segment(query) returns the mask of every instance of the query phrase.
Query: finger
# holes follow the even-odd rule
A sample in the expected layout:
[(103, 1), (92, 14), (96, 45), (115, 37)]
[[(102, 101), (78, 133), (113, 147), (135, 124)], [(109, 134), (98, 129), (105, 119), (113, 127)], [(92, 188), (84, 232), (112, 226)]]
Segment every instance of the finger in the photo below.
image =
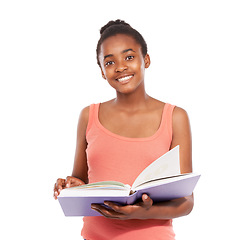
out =
[(113, 202), (105, 201), (104, 200), (104, 204), (115, 211), (116, 212), (124, 214), (126, 214), (125, 209), (124, 207), (126, 206), (122, 206)]
[(57, 199), (58, 193), (56, 187), (56, 182), (54, 185), (54, 194), (53, 195), (54, 199)]
[(59, 194), (56, 190), (54, 193), (54, 199), (56, 200)]
[(72, 177), (71, 176), (67, 176), (66, 179), (65, 184), (66, 182), (66, 188), (67, 188), (71, 187), (72, 181)]
[(65, 179), (58, 178), (56, 184), (56, 186), (59, 193), (60, 191), (61, 190), (64, 188), (65, 188)]
[(53, 191), (54, 189), (54, 192), (57, 190), (56, 183), (54, 185)]
[(108, 206), (116, 212), (120, 214), (121, 217), (122, 215), (122, 219), (129, 219), (130, 215), (136, 210), (136, 206), (134, 205), (124, 205), (124, 206), (117, 203), (106, 201), (103, 203), (107, 206)]
[(147, 194), (143, 194), (142, 197), (142, 199), (144, 207), (149, 208), (152, 206), (153, 202), (153, 201)]
[(98, 204), (93, 204), (92, 203), (91, 208), (94, 210), (98, 212), (104, 216), (104, 217), (114, 219), (124, 219), (125, 217), (126, 216), (122, 214), (117, 212), (112, 209), (109, 209), (102, 205)]
[(83, 185), (85, 184), (83, 181), (77, 178), (70, 176), (69, 175), (66, 179), (66, 187), (71, 187)]
[(53, 195), (55, 200), (56, 199), (57, 199), (58, 194), (59, 196), (60, 190), (57, 185), (57, 183), (55, 183), (54, 186), (54, 195)]

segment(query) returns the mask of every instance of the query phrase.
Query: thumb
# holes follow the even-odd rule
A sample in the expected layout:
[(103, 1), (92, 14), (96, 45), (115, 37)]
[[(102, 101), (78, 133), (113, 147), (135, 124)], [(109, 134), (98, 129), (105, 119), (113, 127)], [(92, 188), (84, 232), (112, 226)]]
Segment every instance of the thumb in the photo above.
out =
[(71, 187), (72, 181), (71, 176), (68, 176), (66, 179), (65, 183), (67, 188)]
[(83, 181), (78, 178), (72, 177), (73, 176), (68, 176), (66, 179), (66, 187), (68, 188), (69, 187), (73, 187), (83, 185), (85, 184)]
[(152, 206), (153, 202), (153, 201), (147, 194), (143, 194), (142, 196), (142, 200), (144, 205), (146, 208), (150, 208)]

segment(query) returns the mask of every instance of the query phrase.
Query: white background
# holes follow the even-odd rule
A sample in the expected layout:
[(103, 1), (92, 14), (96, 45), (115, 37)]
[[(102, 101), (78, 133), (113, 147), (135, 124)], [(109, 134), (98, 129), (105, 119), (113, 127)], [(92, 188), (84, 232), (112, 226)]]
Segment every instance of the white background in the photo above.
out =
[(146, 86), (148, 94), (156, 98), (182, 107), (188, 112), (191, 122), (193, 138), (193, 161), (194, 171), (203, 174), (195, 190), (195, 208), (189, 216), (174, 220), (174, 226), (178, 240), (201, 239), (224, 239), (228, 234), (228, 217), (229, 212), (228, 201), (228, 152), (229, 116), (228, 112), (229, 52), (229, 9), (226, 1), (206, 1), (202, 0), (182, 1), (68, 1), (51, 0), (29, 1), (8, 1), (0, 1), (0, 127), (1, 193), (0, 216), (4, 223), (1, 228), (1, 234), (6, 239), (81, 239), (80, 234), (82, 223), (81, 218), (65, 218), (58, 203), (51, 195), (56, 178), (71, 175), (76, 141), (76, 131), (79, 114), (82, 108), (90, 104), (105, 101), (115, 97), (115, 92), (101, 76), (96, 60), (95, 51), (100, 28), (110, 20), (123, 19), (128, 22), (142, 34), (147, 42), (152, 63), (146, 74)]

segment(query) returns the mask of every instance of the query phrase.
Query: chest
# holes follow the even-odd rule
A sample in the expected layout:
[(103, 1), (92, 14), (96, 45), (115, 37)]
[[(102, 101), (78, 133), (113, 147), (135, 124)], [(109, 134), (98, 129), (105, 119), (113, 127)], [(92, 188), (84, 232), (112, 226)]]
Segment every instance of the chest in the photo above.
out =
[(139, 112), (128, 112), (108, 111), (106, 114), (101, 112), (99, 115), (99, 120), (100, 122), (103, 126), (104, 127), (111, 132), (121, 136), (132, 138), (140, 138), (149, 137), (155, 134), (159, 128), (160, 126), (162, 115), (162, 111), (155, 111), (145, 112), (147, 111)]

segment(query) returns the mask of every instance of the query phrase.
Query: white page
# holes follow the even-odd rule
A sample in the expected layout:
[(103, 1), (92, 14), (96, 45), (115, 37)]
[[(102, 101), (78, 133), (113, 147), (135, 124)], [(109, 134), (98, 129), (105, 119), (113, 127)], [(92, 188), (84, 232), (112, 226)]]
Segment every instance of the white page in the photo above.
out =
[(156, 160), (146, 168), (140, 174), (136, 179), (133, 184), (132, 187), (132, 191), (136, 187), (145, 182), (156, 179), (172, 176), (180, 174), (180, 170), (179, 149), (179, 145), (169, 151)]
[(100, 182), (96, 182), (88, 184), (78, 186), (69, 188), (72, 189), (82, 189), (93, 188), (102, 187), (104, 186), (109, 188), (109, 186), (113, 186), (119, 188), (117, 187), (122, 188), (126, 188), (126, 185), (123, 183), (115, 181), (102, 181)]
[(156, 186), (167, 183), (174, 182), (185, 179), (191, 178), (193, 177), (201, 175), (197, 173), (183, 173), (185, 174), (178, 175), (174, 177), (170, 178), (162, 178), (162, 179), (149, 182), (146, 183), (136, 187), (135, 190), (136, 191), (147, 188), (148, 187)]
[(118, 188), (114, 187), (114, 188), (111, 187), (107, 189), (106, 187), (86, 189), (78, 188), (80, 189), (74, 188), (69, 188), (63, 189), (60, 193), (58, 197), (83, 197), (104, 196), (108, 197), (109, 196), (129, 196), (130, 191), (130, 187), (126, 186), (126, 188)]

